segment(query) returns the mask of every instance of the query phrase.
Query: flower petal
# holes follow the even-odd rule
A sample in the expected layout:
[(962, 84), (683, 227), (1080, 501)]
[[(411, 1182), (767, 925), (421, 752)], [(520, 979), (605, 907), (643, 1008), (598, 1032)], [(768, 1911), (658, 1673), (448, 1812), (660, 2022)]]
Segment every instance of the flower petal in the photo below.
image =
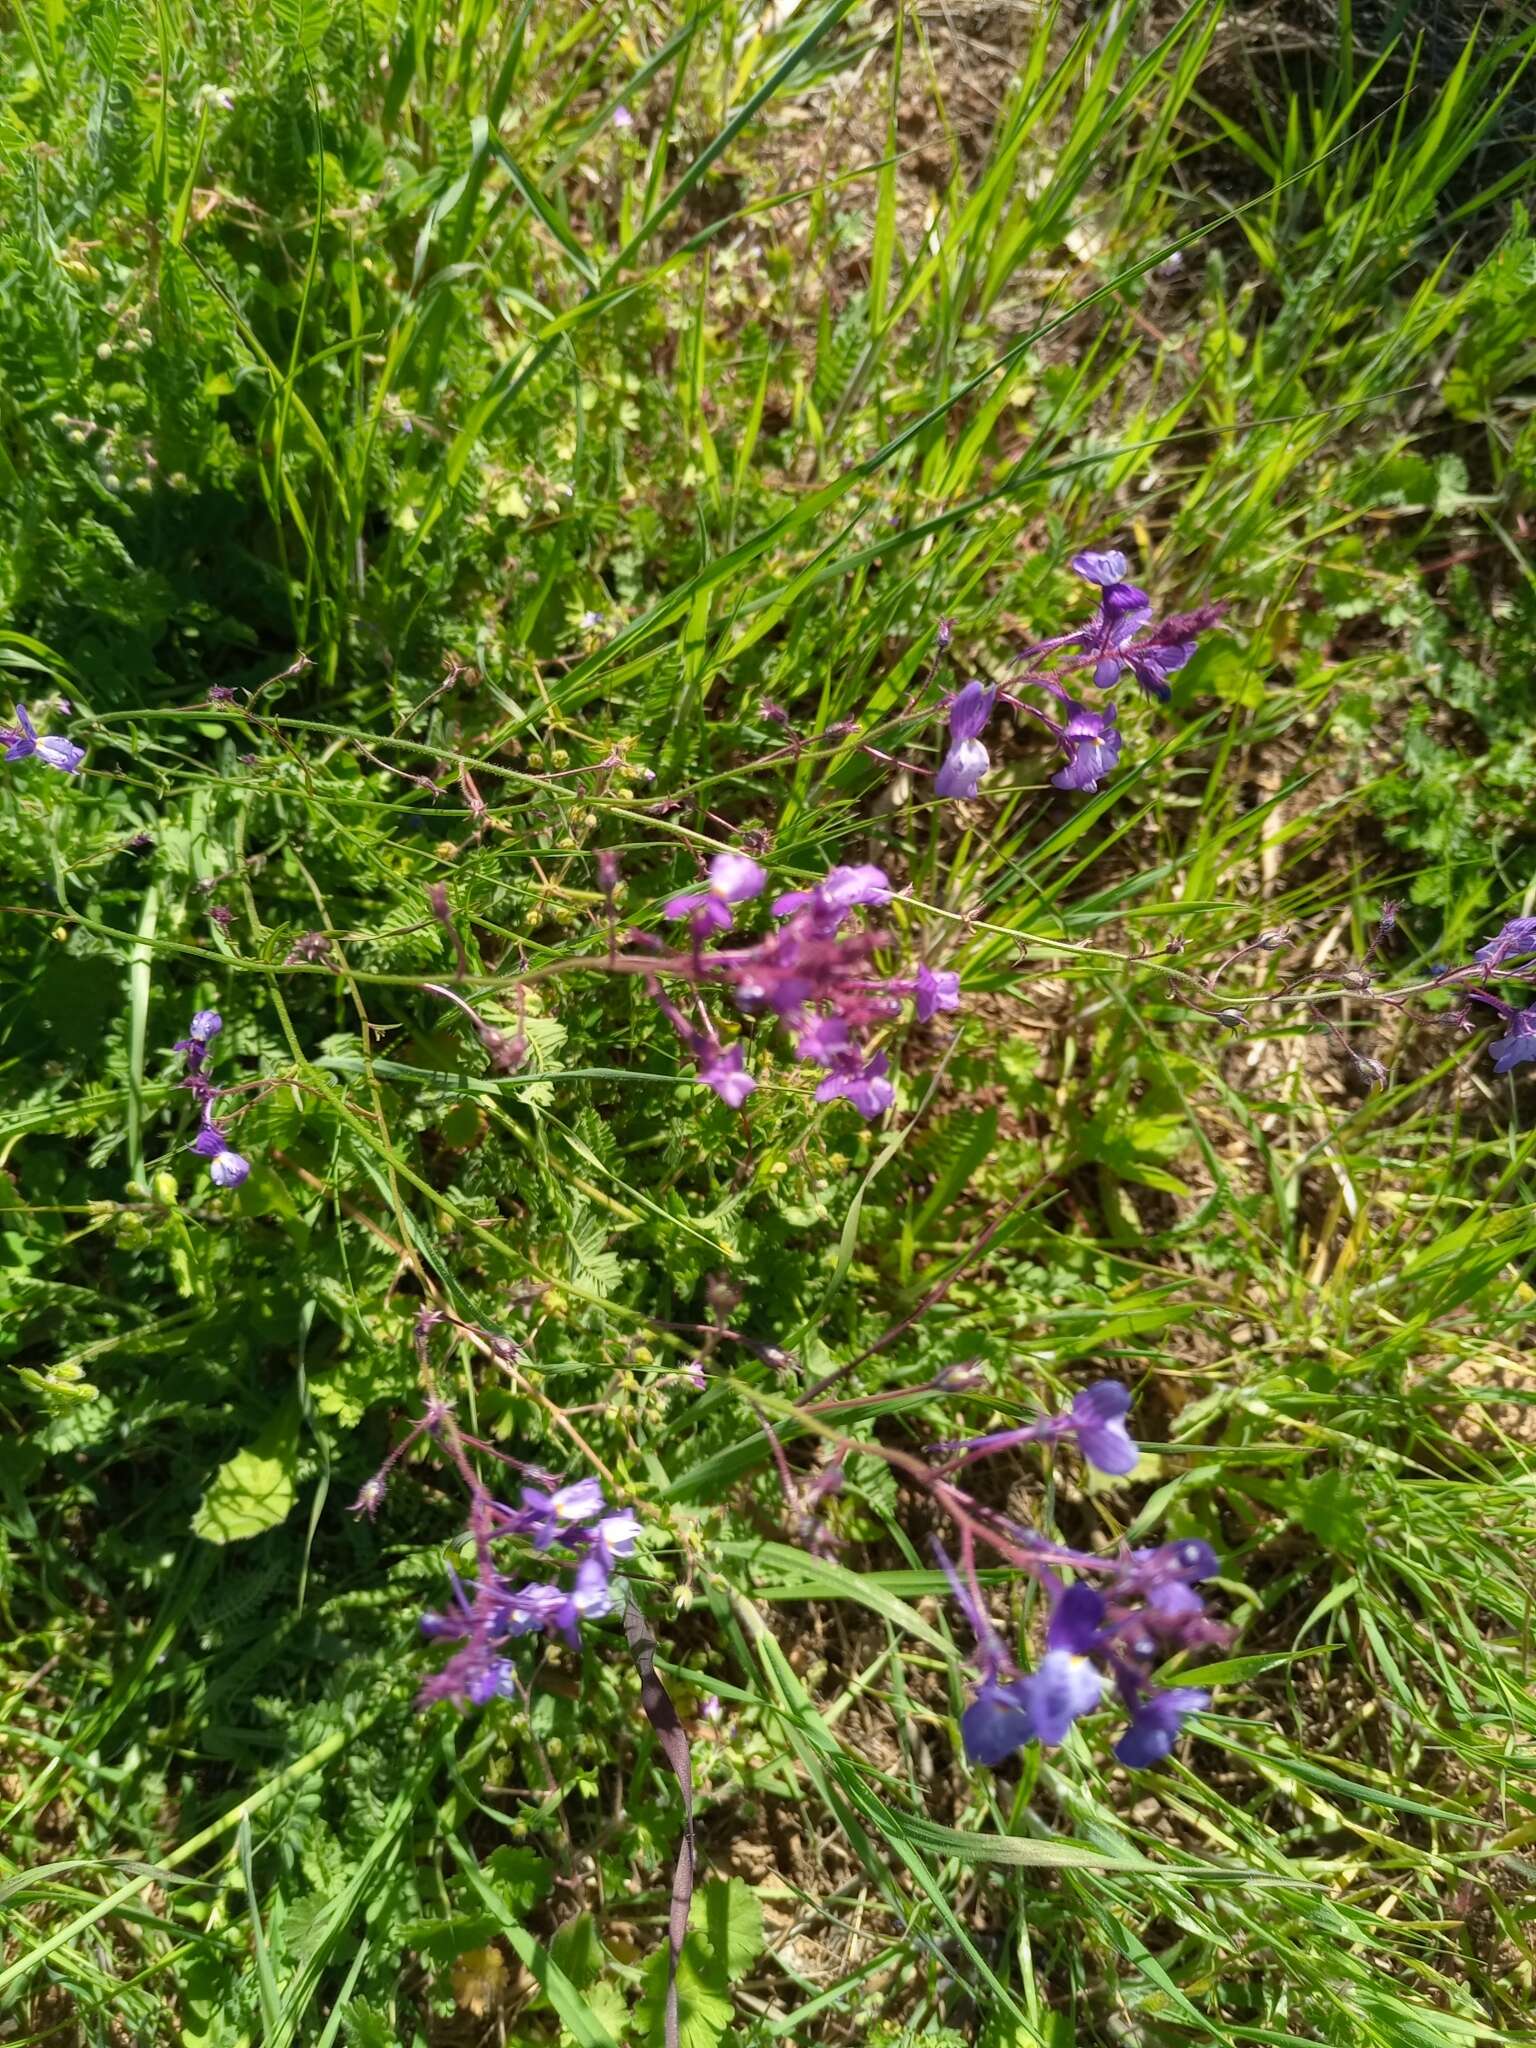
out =
[(961, 1730), (965, 1753), (971, 1763), (991, 1767), (1001, 1762), (1031, 1739), (1035, 1733), (1026, 1680), (1008, 1686), (991, 1679), (982, 1684), (961, 1718)]
[(1071, 558), (1069, 565), (1075, 575), (1101, 587), (1106, 587), (1122, 582), (1126, 577), (1128, 566), (1127, 557), (1119, 550), (1090, 551), (1079, 552)]
[(951, 747), (935, 778), (934, 788), (936, 796), (970, 801), (976, 797), (980, 781), (990, 768), (990, 757), (986, 748), (979, 740), (969, 739), (960, 741)]
[(1097, 1706), (1102, 1696), (1104, 1681), (1100, 1671), (1085, 1658), (1065, 1650), (1050, 1650), (1032, 1676), (1023, 1682), (1030, 1687), (1030, 1701), (1036, 1736), (1047, 1747), (1063, 1742), (1074, 1720)]

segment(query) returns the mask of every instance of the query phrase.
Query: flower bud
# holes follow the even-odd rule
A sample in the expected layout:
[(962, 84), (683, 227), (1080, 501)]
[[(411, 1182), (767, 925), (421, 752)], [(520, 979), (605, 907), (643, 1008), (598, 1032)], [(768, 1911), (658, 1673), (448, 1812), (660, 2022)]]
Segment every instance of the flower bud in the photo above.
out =
[(985, 1367), (980, 1360), (970, 1360), (944, 1368), (937, 1376), (934, 1383), (936, 1388), (945, 1392), (965, 1393), (978, 1391), (986, 1387), (989, 1377)]

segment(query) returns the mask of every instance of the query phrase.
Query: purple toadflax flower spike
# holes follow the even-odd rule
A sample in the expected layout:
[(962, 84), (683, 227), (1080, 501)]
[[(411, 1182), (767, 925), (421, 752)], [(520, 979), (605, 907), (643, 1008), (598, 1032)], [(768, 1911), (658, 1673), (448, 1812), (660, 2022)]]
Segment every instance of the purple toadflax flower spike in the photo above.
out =
[[(1171, 679), (1196, 653), (1200, 634), (1222, 620), (1226, 605), (1214, 602), (1154, 623), (1149, 593), (1130, 581), (1127, 557), (1119, 549), (1086, 550), (1071, 557), (1070, 568), (1099, 591), (1098, 610), (1085, 625), (1034, 642), (1017, 657), (1026, 671), (1011, 689), (995, 693), (976, 681), (950, 700), (950, 746), (934, 784), (939, 796), (973, 797), (990, 761), (979, 738), (996, 696), (1048, 728), (1067, 761), (1051, 778), (1057, 788), (1091, 794), (1119, 762), (1123, 743), (1114, 706), (1097, 711), (1078, 701), (1065, 684), (1087, 680), (1108, 692), (1129, 672), (1144, 693), (1165, 703), (1171, 696)], [(1041, 689), (1058, 699), (1062, 713), (1055, 717), (1022, 699), (1015, 690)]]
[[(1129, 1768), (1147, 1767), (1167, 1757), (1188, 1716), (1209, 1705), (1209, 1694), (1189, 1687), (1153, 1688), (1156, 1667), (1171, 1654), (1231, 1640), (1231, 1631), (1206, 1613), (1200, 1585), (1220, 1568), (1211, 1544), (1194, 1536), (1109, 1558), (1056, 1545), (959, 1491), (950, 1476), (961, 1463), (1013, 1444), (1075, 1435), (1089, 1460), (1122, 1475), (1136, 1462), (1136, 1450), (1124, 1426), (1129, 1397), (1118, 1383), (1103, 1381), (1080, 1392), (1068, 1412), (966, 1444), (938, 1446), (931, 1455), (954, 1454), (927, 1472), (930, 1492), (961, 1529), (961, 1570), (957, 1571), (935, 1539), (932, 1548), (976, 1637), (977, 1687), (960, 1720), (965, 1754), (975, 1764), (994, 1766), (1032, 1739), (1051, 1746), (1064, 1741), (1076, 1720), (1098, 1708), (1112, 1683), (1130, 1717), (1115, 1753)], [(1051, 1605), (1044, 1652), (1034, 1672), (1020, 1676), (986, 1611), (974, 1561), (977, 1541), (986, 1543), (1046, 1588)], [(1063, 1585), (1058, 1569), (1071, 1570), (1074, 1582)]]
[(24, 704), (18, 703), (15, 710), (19, 729), (0, 728), (0, 738), (5, 741), (5, 760), (14, 761), (35, 756), (49, 766), (59, 771), (72, 774), (78, 771), (85, 758), (85, 748), (62, 736), (39, 736)]
[[(1053, 1595), (1045, 1651), (1036, 1670), (1020, 1679), (1013, 1672), (987, 1621), (977, 1661), (983, 1677), (961, 1723), (966, 1754), (973, 1763), (995, 1765), (1031, 1739), (1050, 1747), (1064, 1741), (1074, 1722), (1101, 1705), (1110, 1679), (1130, 1712), (1129, 1726), (1114, 1747), (1118, 1759), (1131, 1768), (1145, 1768), (1168, 1756), (1187, 1716), (1209, 1706), (1209, 1693), (1192, 1688), (1151, 1689), (1148, 1682), (1152, 1664), (1170, 1651), (1230, 1640), (1230, 1632), (1204, 1615), (1203, 1601), (1192, 1583), (1216, 1563), (1208, 1545), (1196, 1541), (1130, 1554), (1120, 1562), (1103, 1594), (1080, 1581), (1063, 1589), (1049, 1570), (1041, 1573)], [(1103, 1561), (1083, 1556), (1080, 1568), (1104, 1569)], [(970, 1615), (976, 1604), (962, 1595), (962, 1604)], [(951, 1584), (961, 1593), (952, 1569)]]
[[(446, 1613), (423, 1615), (421, 1625), (428, 1638), (463, 1638), (464, 1646), (418, 1691), (418, 1707), (449, 1698), (480, 1706), (499, 1695), (512, 1696), (520, 1690), (513, 1666), (499, 1651), (506, 1642), (540, 1631), (561, 1636), (573, 1649), (580, 1647), (580, 1623), (609, 1614), (616, 1603), (611, 1581), (617, 1560), (633, 1554), (640, 1523), (628, 1509), (609, 1510), (599, 1480), (586, 1478), (556, 1488), (524, 1487), (521, 1507), (514, 1510), (495, 1503), (469, 1463), (450, 1416), (443, 1419), (451, 1454), (471, 1490), (469, 1532), (475, 1547), (479, 1576), (471, 1599), (450, 1570), (453, 1605)], [(542, 1553), (560, 1544), (579, 1558), (568, 1585), (552, 1580), (510, 1584), (495, 1561), (493, 1542), (505, 1535), (521, 1536)]]
[(935, 794), (942, 798), (975, 799), (980, 781), (990, 768), (990, 757), (979, 737), (990, 719), (997, 691), (973, 680), (952, 699), (949, 709), (949, 749), (934, 781)]
[(765, 870), (754, 860), (740, 853), (729, 852), (718, 855), (711, 861), (707, 889), (677, 895), (664, 905), (664, 914), (671, 918), (688, 917), (696, 938), (731, 928), (734, 920), (732, 905), (754, 898), (761, 893), (767, 879)]
[(723, 1046), (711, 1028), (696, 1029), (666, 996), (652, 977), (648, 984), (653, 999), (699, 1065), (699, 1080), (729, 1106), (739, 1109), (756, 1088), (755, 1080), (745, 1067), (740, 1045)]
[[(696, 993), (711, 985), (728, 989), (740, 1010), (750, 1016), (772, 1015), (793, 1043), (797, 1058), (825, 1069), (817, 1100), (845, 1099), (868, 1120), (882, 1115), (895, 1098), (886, 1052), (876, 1049), (877, 1034), (901, 1012), (903, 998), (910, 998), (920, 1020), (959, 1006), (959, 976), (923, 966), (913, 979), (886, 978), (873, 971), (874, 956), (893, 941), (855, 913), (881, 908), (893, 899), (893, 888), (883, 869), (868, 863), (837, 866), (810, 888), (788, 891), (772, 900), (779, 927), (755, 941), (706, 950), (696, 922), (691, 957), (672, 954), (645, 933), (631, 935), (650, 957), (642, 968), (651, 997), (698, 1064), (700, 1080), (731, 1106), (739, 1108), (755, 1087), (739, 1045), (723, 1046)], [(692, 985), (691, 1017), (664, 991), (662, 976), (674, 976)], [(698, 917), (691, 899), (676, 899), (668, 908)]]

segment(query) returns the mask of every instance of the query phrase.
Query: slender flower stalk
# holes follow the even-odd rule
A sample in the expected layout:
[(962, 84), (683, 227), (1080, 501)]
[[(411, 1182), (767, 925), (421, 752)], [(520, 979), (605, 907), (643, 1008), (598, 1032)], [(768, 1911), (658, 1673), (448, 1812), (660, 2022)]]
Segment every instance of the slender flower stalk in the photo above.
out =
[(707, 885), (703, 890), (679, 894), (665, 904), (665, 914), (670, 918), (688, 918), (696, 940), (730, 928), (734, 921), (733, 906), (752, 899), (761, 893), (767, 881), (766, 872), (757, 862), (742, 854), (728, 852), (715, 857), (710, 865)]

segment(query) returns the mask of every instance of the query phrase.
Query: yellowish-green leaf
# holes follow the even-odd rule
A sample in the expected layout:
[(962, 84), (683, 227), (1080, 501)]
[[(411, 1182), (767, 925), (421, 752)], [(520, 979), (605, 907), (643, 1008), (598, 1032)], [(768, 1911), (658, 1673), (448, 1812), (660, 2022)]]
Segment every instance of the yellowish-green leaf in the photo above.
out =
[(251, 1447), (236, 1454), (217, 1470), (192, 1521), (194, 1533), (215, 1545), (248, 1540), (283, 1522), (293, 1506), (295, 1495), (297, 1444), (296, 1418), (290, 1414), (276, 1420)]

